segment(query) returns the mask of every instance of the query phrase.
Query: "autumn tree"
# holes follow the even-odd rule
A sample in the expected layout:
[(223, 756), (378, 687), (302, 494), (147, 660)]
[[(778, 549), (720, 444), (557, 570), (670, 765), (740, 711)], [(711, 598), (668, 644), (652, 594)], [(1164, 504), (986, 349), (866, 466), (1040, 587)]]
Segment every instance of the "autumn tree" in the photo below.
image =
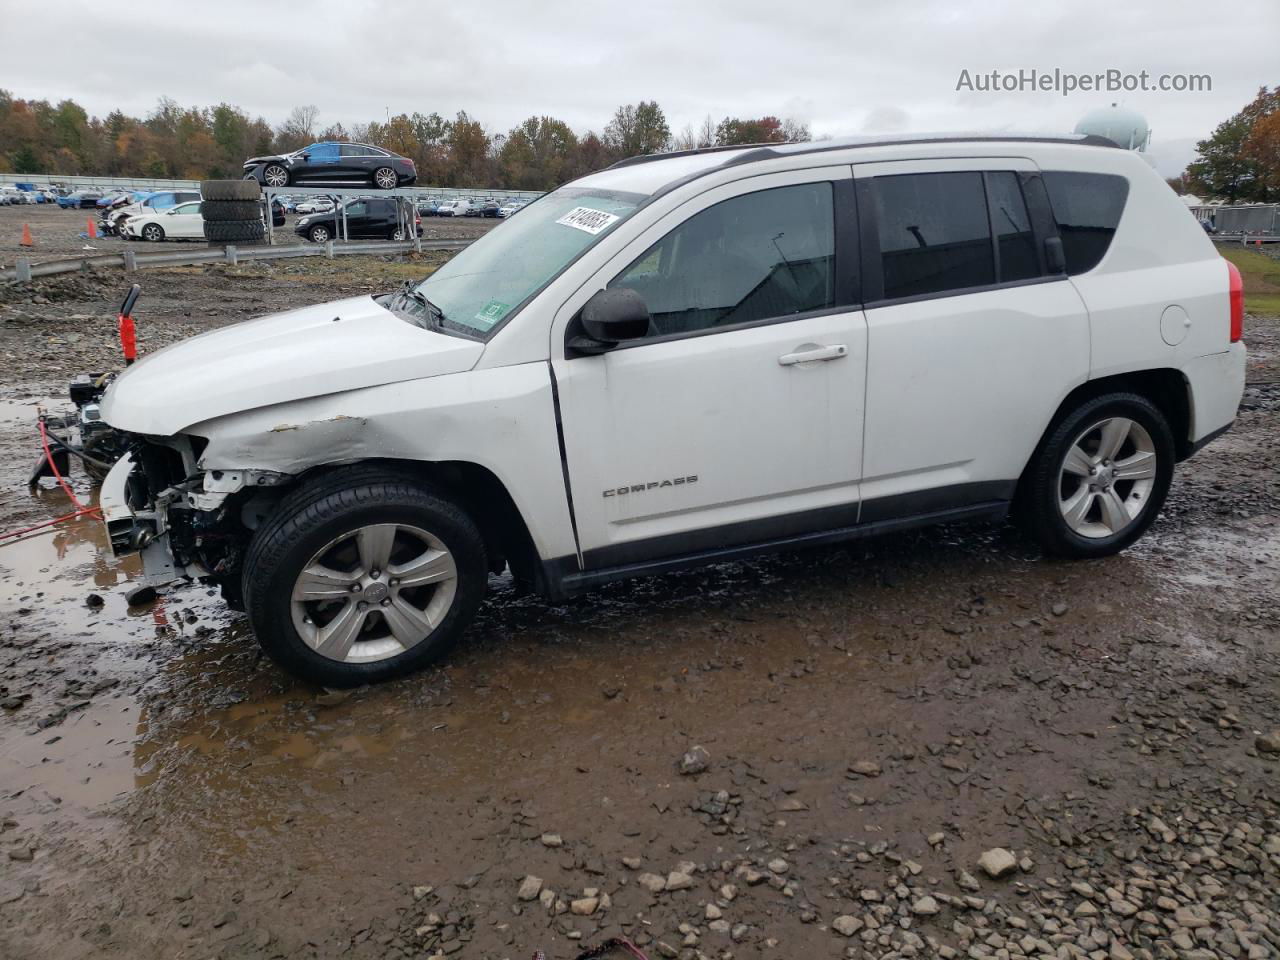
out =
[(664, 114), (656, 101), (642, 101), (637, 104), (620, 106), (605, 129), (603, 139), (605, 144), (621, 158), (658, 153), (665, 150), (672, 136)]
[[(1186, 173), (1192, 190), (1230, 201), (1262, 201), (1275, 196), (1274, 174), (1277, 160), (1273, 141), (1269, 141), (1270, 120), (1280, 108), (1280, 85), (1270, 90), (1264, 85), (1253, 100), (1233, 116), (1219, 124), (1211, 136), (1197, 144), (1197, 159), (1188, 166)], [(1261, 123), (1259, 138), (1253, 139), (1254, 128)], [(1266, 151), (1269, 143), (1273, 149), (1269, 155)]]

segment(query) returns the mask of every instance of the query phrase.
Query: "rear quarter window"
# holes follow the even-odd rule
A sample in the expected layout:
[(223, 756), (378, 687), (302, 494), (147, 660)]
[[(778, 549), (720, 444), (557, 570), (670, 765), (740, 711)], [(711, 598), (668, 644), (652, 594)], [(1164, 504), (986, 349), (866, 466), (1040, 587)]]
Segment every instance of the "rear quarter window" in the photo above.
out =
[(1042, 176), (1062, 241), (1068, 274), (1075, 275), (1092, 270), (1106, 254), (1124, 210), (1129, 188), (1127, 178), (1118, 175), (1060, 171), (1045, 171)]

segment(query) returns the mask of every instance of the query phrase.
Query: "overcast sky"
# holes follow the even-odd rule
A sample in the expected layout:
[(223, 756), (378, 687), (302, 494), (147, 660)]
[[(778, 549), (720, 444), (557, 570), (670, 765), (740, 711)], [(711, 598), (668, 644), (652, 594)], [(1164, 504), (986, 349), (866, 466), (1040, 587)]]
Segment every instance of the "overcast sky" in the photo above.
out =
[[(771, 0), (576, 0), (433, 2), (425, 0), (313, 0), (291, 3), (236, 2), (143, 4), (105, 0), (41, 3), (42, 37), (22, 25), (32, 16), (30, 4), (0, 0), (11, 33), (0, 61), (0, 86), (23, 98), (75, 99), (97, 116), (117, 107), (144, 116), (164, 94), (187, 106), (229, 102), (278, 124), (296, 104), (316, 104), (322, 126), (379, 119), (401, 112), (470, 113), (495, 134), (536, 113), (560, 117), (580, 132), (602, 128), (618, 104), (656, 98), (675, 132), (710, 117), (774, 114), (807, 122), (815, 135), (976, 130), (1069, 131), (1087, 110), (1117, 101), (1146, 115), (1153, 132), (1151, 155), (1161, 173), (1176, 175), (1194, 155), (1194, 142), (1252, 98), (1259, 85), (1279, 83), (1280, 1), (1236, 0), (1227, 5), (1185, 0), (1079, 0), (1049, 4), (1018, 0), (980, 4), (941, 0), (810, 0), (788, 3)], [(1134, 73), (1211, 75), (1212, 91), (1192, 93), (1021, 92), (991, 93), (956, 91), (962, 69), (976, 74), (1024, 69), (1090, 74), (1111, 69)]]

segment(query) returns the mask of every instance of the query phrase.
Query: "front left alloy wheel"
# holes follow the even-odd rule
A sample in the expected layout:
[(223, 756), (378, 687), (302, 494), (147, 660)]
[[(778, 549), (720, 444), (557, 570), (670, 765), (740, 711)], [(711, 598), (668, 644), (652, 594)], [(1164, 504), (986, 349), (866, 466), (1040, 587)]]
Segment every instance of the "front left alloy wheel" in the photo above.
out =
[(416, 670), (442, 656), (464, 631), (483, 595), (487, 579), (483, 540), (474, 523), (454, 502), (402, 476), (368, 469), (354, 468), (337, 472), (292, 494), (255, 534), (246, 557), (241, 583), (254, 632), (266, 652), (290, 672), (328, 686), (345, 687), (384, 680)]

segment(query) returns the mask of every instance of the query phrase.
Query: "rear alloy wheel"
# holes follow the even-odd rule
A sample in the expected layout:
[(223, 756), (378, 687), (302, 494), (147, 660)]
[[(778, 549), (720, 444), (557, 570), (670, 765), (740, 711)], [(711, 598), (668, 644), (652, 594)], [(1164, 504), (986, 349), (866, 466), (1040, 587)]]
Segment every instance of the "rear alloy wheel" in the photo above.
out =
[(258, 640), (268, 654), (290, 672), (327, 686), (351, 686), (388, 679), (417, 669), (444, 655), (467, 627), (483, 596), (488, 580), (483, 538), (473, 522), (455, 503), (403, 475), (359, 467), (337, 471), (289, 496), (253, 536), (241, 576), (245, 605)]
[(397, 227), (391, 234), (389, 238), (393, 241), (403, 241), (407, 238), (406, 231), (402, 228)]
[(329, 229), (322, 225), (317, 225), (310, 228), (308, 232), (308, 236), (311, 241), (315, 243), (323, 243), (328, 241), (331, 237)]
[(1059, 508), (1068, 527), (1084, 538), (1099, 539), (1122, 533), (1135, 521), (1148, 504), (1156, 475), (1157, 457), (1151, 436), (1142, 425), (1126, 417), (1113, 417), (1087, 427), (1067, 451), (1060, 474)]
[(277, 164), (270, 164), (264, 168), (262, 175), (263, 182), (266, 186), (277, 188), (287, 187), (289, 183), (289, 174), (287, 169), (281, 165)]
[(388, 167), (381, 167), (374, 171), (373, 178), (374, 185), (380, 189), (388, 190), (393, 189), (398, 185), (398, 176), (392, 168)]
[(165, 234), (162, 228), (157, 224), (146, 224), (141, 231), (141, 235), (144, 240), (151, 242), (158, 242), (164, 240)]
[(1089, 400), (1058, 423), (1037, 451), (1022, 482), (1020, 493), (1024, 524), (1047, 552), (1074, 557), (1097, 557), (1115, 554), (1135, 542), (1155, 519), (1171, 484), (1175, 455), (1172, 433), (1165, 417), (1147, 398), (1133, 394), (1110, 394)]

